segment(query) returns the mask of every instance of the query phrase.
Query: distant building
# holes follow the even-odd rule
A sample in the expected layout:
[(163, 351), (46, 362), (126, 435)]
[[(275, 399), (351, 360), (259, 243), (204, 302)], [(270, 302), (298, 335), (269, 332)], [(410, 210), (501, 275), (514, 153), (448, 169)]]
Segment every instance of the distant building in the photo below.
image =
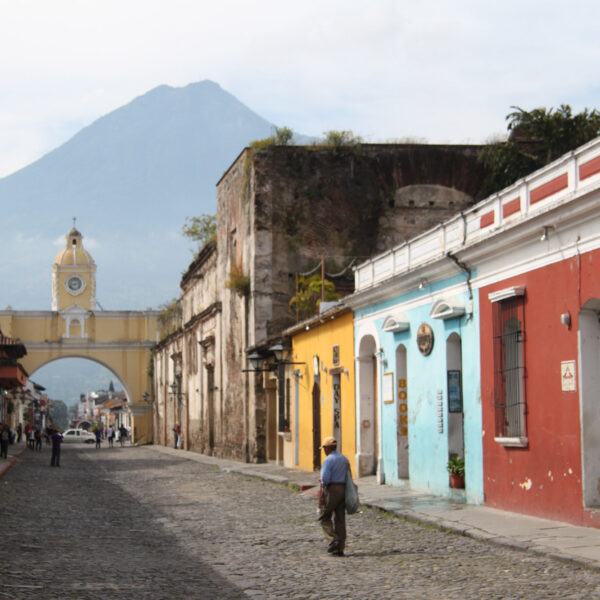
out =
[(12, 428), (17, 425), (22, 417), (22, 404), (23, 392), (28, 380), (28, 373), (19, 361), (27, 354), (26, 346), (19, 340), (7, 337), (0, 332), (0, 423), (8, 423)]

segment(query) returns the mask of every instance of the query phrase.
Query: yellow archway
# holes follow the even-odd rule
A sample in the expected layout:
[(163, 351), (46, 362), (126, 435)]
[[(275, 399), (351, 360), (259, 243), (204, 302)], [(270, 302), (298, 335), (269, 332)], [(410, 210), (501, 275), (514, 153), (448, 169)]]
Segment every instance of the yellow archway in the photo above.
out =
[(20, 361), (29, 374), (48, 363), (61, 358), (86, 358), (102, 364), (118, 377), (127, 393), (134, 443), (152, 443), (152, 407), (151, 350), (159, 336), (158, 311), (105, 311), (96, 309), (95, 290), (95, 276), (96, 266), (91, 256), (83, 247), (81, 233), (74, 228), (66, 235), (66, 248), (57, 255), (53, 267), (53, 311), (24, 311), (6, 310), (0, 311), (0, 330), (6, 335), (24, 343), (28, 353)]
[(99, 363), (111, 371), (119, 378), (128, 397), (135, 443), (152, 443), (152, 385), (149, 370), (151, 352), (158, 328), (158, 311), (90, 311), (86, 321), (87, 338), (63, 336), (65, 325), (57, 311), (21, 311), (5, 310), (0, 312), (0, 329), (4, 334), (21, 340), (25, 345), (28, 354), (19, 360), (27, 372), (31, 373), (48, 363), (61, 358), (87, 358)]

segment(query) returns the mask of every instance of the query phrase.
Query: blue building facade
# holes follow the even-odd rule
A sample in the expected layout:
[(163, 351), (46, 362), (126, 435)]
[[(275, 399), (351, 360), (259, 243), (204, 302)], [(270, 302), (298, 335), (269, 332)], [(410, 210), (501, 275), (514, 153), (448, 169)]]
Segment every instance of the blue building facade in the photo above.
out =
[[(357, 442), (359, 474), (376, 473), (380, 483), (399, 485), (445, 497), (455, 497), (473, 503), (483, 503), (482, 418), (480, 390), (479, 314), (477, 297), (472, 294), (466, 273), (458, 273), (432, 283), (433, 279), (423, 277), (417, 284), (408, 274), (396, 276), (369, 287), (368, 293), (356, 292), (351, 301), (355, 314), (355, 354), (357, 362)], [(465, 490), (458, 491), (450, 487), (447, 462), (454, 455), (465, 459)]]

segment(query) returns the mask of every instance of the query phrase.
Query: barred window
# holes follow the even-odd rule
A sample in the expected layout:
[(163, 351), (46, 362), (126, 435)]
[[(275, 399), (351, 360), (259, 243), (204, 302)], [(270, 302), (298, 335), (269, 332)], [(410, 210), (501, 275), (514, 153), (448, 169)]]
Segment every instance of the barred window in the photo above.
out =
[(525, 380), (525, 339), (524, 316), (524, 296), (510, 298), (494, 303), (494, 320), (493, 324), (494, 346), (494, 374), (495, 436), (501, 438), (523, 438), (527, 436), (526, 417)]

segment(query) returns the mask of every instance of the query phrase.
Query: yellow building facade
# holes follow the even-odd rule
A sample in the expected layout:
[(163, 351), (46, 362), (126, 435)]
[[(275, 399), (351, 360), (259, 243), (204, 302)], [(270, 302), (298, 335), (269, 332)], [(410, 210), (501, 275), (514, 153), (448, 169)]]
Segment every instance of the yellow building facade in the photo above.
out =
[(151, 350), (159, 337), (158, 311), (99, 311), (96, 306), (96, 264), (83, 245), (83, 235), (74, 228), (66, 234), (66, 247), (56, 256), (52, 269), (52, 311), (0, 310), (0, 330), (7, 336), (18, 339), (25, 344), (27, 351), (21, 362), (31, 377), (42, 366), (62, 358), (87, 358), (104, 366), (116, 376), (127, 394), (131, 429), (134, 443), (152, 443), (152, 409)]
[(334, 436), (338, 442), (338, 449), (348, 458), (355, 474), (356, 437), (355, 383), (353, 328), (353, 313), (349, 308), (338, 306), (286, 330), (285, 335), (291, 338), (293, 361), (299, 364), (304, 363), (303, 368), (295, 368), (290, 379), (289, 401), (290, 433), (286, 457), (291, 457), (291, 466), (304, 470), (311, 471), (319, 469), (325, 457), (320, 447), (323, 437)]

